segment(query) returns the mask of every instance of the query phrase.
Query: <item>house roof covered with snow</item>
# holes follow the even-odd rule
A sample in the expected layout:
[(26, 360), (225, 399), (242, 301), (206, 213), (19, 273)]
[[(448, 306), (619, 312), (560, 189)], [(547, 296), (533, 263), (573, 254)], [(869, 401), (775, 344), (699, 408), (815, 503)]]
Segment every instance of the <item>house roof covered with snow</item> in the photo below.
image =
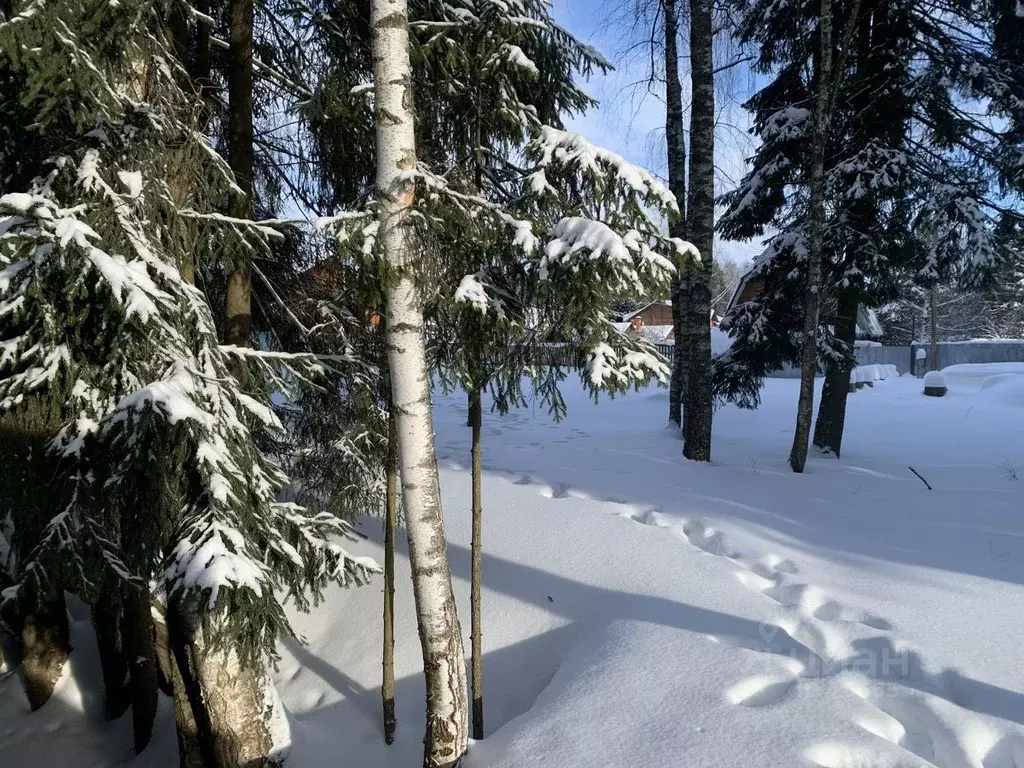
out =
[(859, 306), (857, 315), (856, 335), (858, 339), (876, 338), (884, 335), (884, 329), (878, 317), (876, 310), (863, 306)]
[[(735, 290), (726, 311), (733, 309), (738, 304), (756, 299), (764, 288), (764, 279), (758, 273), (759, 268), (755, 267), (742, 277)], [(858, 309), (856, 324), (856, 339), (872, 339), (881, 337), (884, 333), (884, 329), (878, 317), (876, 310), (861, 305)]]
[[(674, 343), (671, 337), (673, 330), (673, 325), (645, 325), (640, 328), (641, 336), (652, 343)], [(625, 333), (629, 332), (632, 327), (631, 322), (617, 322), (612, 325), (621, 332)]]
[(624, 314), (622, 317), (622, 321), (627, 323), (634, 317), (642, 313), (649, 308), (657, 306), (671, 307), (672, 306), (670, 301), (653, 301), (632, 312)]

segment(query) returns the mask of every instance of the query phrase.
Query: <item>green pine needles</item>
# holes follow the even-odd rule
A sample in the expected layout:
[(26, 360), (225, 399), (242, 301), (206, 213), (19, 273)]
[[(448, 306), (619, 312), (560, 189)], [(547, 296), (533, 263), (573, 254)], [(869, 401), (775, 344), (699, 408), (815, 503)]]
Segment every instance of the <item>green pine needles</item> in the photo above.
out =
[(116, 3), (23, 3), (0, 26), (0, 64), (23, 82), (21, 105), (33, 115), (24, 133), (43, 137), (51, 153), (25, 188), (0, 196), (0, 421), (5, 437), (5, 471), (18, 478), (50, 477), (44, 497), (30, 504), (6, 481), (0, 499), (0, 518), (10, 519), (5, 604), (22, 611), (64, 589), (92, 602), (108, 578), (154, 587), (165, 599), (211, 620), (208, 637), (216, 644), (230, 645), (246, 661), (262, 662), (290, 630), (282, 602), (290, 595), (302, 609), (330, 582), (362, 583), (377, 565), (348, 555), (341, 542), (355, 533), (337, 516), (278, 500), (288, 484), (276, 451), (288, 437), (270, 398), (298, 399), (301, 386), (328, 387), (341, 366), (359, 364), (346, 357), (277, 353), (221, 346), (206, 295), (182, 277), (182, 266), (224, 263), (234, 253), (264, 253), (270, 240), (282, 236), (275, 225), (230, 219), (218, 211), (234, 184), (225, 164), (197, 128), (202, 104), (181, 86), (181, 73), (161, 32), (161, 6), (129, 0)]

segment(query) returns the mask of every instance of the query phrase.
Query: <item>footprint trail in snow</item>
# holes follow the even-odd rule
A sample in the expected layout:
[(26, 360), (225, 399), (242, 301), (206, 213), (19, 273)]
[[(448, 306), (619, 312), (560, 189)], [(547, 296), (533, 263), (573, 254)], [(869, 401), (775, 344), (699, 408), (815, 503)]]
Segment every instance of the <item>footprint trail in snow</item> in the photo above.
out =
[(854, 724), (877, 739), (877, 744), (845, 744), (825, 739), (808, 747), (802, 756), (813, 765), (831, 768), (1024, 768), (1024, 739), (1015, 733), (1005, 732), (986, 721), (971, 717), (959, 704), (946, 679), (955, 679), (955, 673), (926, 674), (918, 655), (894, 642), (889, 635), (871, 636), (869, 631), (890, 632), (894, 624), (879, 616), (847, 606), (817, 586), (794, 580), (800, 570), (792, 560), (773, 554), (749, 561), (730, 548), (722, 531), (699, 520), (668, 515), (659, 507), (641, 507), (617, 498), (590, 495), (562, 481), (536, 481), (530, 472), (506, 472), (515, 485), (541, 485), (540, 495), (550, 499), (580, 498), (617, 505), (616, 513), (639, 524), (665, 529), (703, 554), (719, 557), (738, 567), (734, 575), (740, 585), (767, 598), (781, 613), (774, 621), (761, 622), (758, 638), (711, 637), (716, 641), (783, 659), (768, 671), (736, 681), (722, 692), (724, 699), (732, 705), (755, 709), (778, 705), (794, 694), (798, 687), (843, 674), (843, 687), (864, 705)]

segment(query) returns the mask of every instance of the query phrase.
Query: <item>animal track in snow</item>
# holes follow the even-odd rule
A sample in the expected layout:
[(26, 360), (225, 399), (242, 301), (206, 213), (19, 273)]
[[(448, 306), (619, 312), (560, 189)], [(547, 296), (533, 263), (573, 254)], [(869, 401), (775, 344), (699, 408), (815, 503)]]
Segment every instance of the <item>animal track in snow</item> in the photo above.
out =
[[(825, 622), (837, 622), (858, 623), (876, 630), (887, 631), (892, 629), (892, 624), (883, 618), (864, 612), (858, 613), (829, 598), (823, 590), (812, 585), (800, 583), (785, 583), (783, 574), (795, 572), (795, 566), (789, 561), (780, 561), (772, 571), (766, 563), (758, 563), (748, 566), (737, 574), (740, 581), (749, 588), (764, 595), (786, 608), (798, 609), (803, 616)], [(782, 571), (777, 567), (784, 563), (790, 570)]]
[(667, 527), (671, 525), (670, 519), (665, 516), (658, 507), (654, 507), (641, 512), (634, 513), (631, 517), (632, 520), (643, 525), (659, 527)]
[[(854, 723), (869, 733), (894, 745), (920, 759), (911, 763), (894, 761), (888, 753), (882, 759), (863, 762), (867, 766), (902, 765), (925, 765), (939, 768), (1024, 768), (1024, 738), (1014, 733), (1003, 733), (990, 723), (968, 717), (956, 709), (958, 705), (945, 695), (942, 674), (930, 680), (917, 670), (918, 683), (937, 690), (935, 694), (920, 690), (911, 691), (871, 682), (863, 677), (854, 677), (844, 682), (845, 687), (871, 707), (871, 711), (855, 717)], [(865, 751), (861, 748), (829, 743), (815, 746), (805, 756), (824, 768), (844, 768), (862, 764), (842, 761), (837, 755)]]
[(885, 619), (869, 614), (864, 614), (859, 621), (864, 626), (882, 631), (888, 631), (893, 629), (892, 623)]
[(784, 675), (759, 675), (744, 679), (729, 687), (725, 692), (725, 699), (735, 705), (751, 707), (762, 707), (777, 703), (788, 695), (793, 689), (796, 683), (796, 677)]
[(713, 527), (706, 526), (698, 520), (683, 523), (682, 532), (690, 544), (709, 554), (730, 558), (734, 558), (738, 555), (728, 550), (722, 533)]
[(1011, 734), (1000, 739), (986, 752), (982, 760), (982, 768), (1024, 768), (1024, 738)]
[[(858, 667), (862, 656), (898, 657), (899, 651), (888, 636), (852, 639), (842, 625), (856, 623), (882, 632), (892, 629), (891, 623), (879, 616), (850, 609), (814, 585), (788, 581), (800, 571), (791, 559), (771, 554), (750, 563), (730, 549), (721, 531), (698, 520), (683, 520), (656, 507), (645, 508), (614, 497), (599, 495), (572, 488), (569, 483), (545, 480), (539, 494), (552, 499), (578, 498), (617, 505), (615, 513), (647, 526), (667, 528), (704, 553), (726, 558), (741, 566), (735, 577), (748, 588), (771, 599), (787, 612), (773, 623), (764, 622), (759, 627), (760, 637), (711, 637), (716, 641), (785, 659), (785, 669), (749, 677), (732, 684), (722, 694), (733, 705), (757, 709), (782, 703), (801, 685), (817, 678), (853, 673), (850, 688), (873, 709), (855, 719), (857, 726), (900, 749), (866, 745), (849, 745), (827, 742), (810, 747), (803, 756), (822, 768), (920, 768), (929, 764), (938, 768), (1024, 768), (1024, 739), (995, 733), (982, 751), (974, 747), (969, 757), (957, 731), (946, 724), (927, 702), (928, 694), (898, 692), (882, 696), (869, 691), (870, 677), (885, 681), (886, 675)], [(526, 485), (540, 482), (528, 471), (507, 472), (512, 483)], [(909, 675), (920, 674), (920, 661), (909, 658)]]
[(870, 732), (893, 743), (927, 761), (938, 768), (971, 768), (977, 764), (967, 753), (958, 730), (943, 720), (929, 703), (926, 694), (903, 694), (893, 695), (874, 690), (859, 680), (848, 681), (846, 688), (870, 704), (888, 719), (878, 717), (857, 722)]
[(568, 498), (569, 495), (570, 485), (566, 483), (558, 482), (553, 482), (539, 493), (546, 498), (561, 499)]
[[(723, 690), (725, 701), (754, 710), (786, 702), (799, 685), (812, 684), (815, 679), (828, 677), (841, 680), (869, 706), (853, 720), (855, 724), (881, 741), (869, 744), (843, 744), (832, 741), (814, 745), (803, 753), (808, 762), (827, 768), (1024, 768), (1024, 738), (993, 731), (983, 739), (959, 729), (959, 715), (948, 723), (941, 714), (945, 708), (959, 706), (940, 676), (924, 675), (917, 655), (897, 647), (889, 635), (865, 637), (850, 632), (854, 624), (886, 633), (893, 625), (882, 617), (848, 607), (815, 585), (791, 580), (800, 571), (792, 560), (773, 553), (751, 562), (731, 550), (721, 531), (699, 520), (683, 520), (656, 507), (629, 504), (625, 500), (572, 488), (567, 482), (544, 482), (540, 495), (558, 500), (573, 497), (616, 505), (612, 511), (642, 525), (667, 528), (704, 553), (727, 558), (740, 567), (735, 576), (747, 588), (772, 600), (785, 611), (774, 623), (762, 622), (755, 637), (718, 636), (710, 639), (783, 659), (784, 669), (742, 679)], [(511, 481), (522, 486), (539, 482), (528, 472), (509, 472)], [(896, 672), (886, 671), (886, 658), (898, 662)], [(978, 720), (978, 728), (989, 728)]]
[(775, 586), (775, 582), (752, 570), (743, 569), (736, 572), (736, 575), (739, 581), (750, 589), (759, 592), (766, 592)]
[(798, 573), (798, 567), (789, 559), (785, 559), (773, 554), (767, 556), (764, 560), (764, 564), (773, 571), (792, 575)]

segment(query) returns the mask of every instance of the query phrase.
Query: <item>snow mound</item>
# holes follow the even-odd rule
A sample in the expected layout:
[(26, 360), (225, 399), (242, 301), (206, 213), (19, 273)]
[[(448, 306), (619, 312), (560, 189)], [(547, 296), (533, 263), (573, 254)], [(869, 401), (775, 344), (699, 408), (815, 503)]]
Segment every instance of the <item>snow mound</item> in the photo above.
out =
[(753, 765), (792, 765), (796, 745), (814, 744), (824, 732), (838, 731), (853, 743), (866, 743), (870, 737), (854, 726), (849, 699), (829, 695), (827, 686), (809, 685), (797, 693), (803, 670), (796, 659), (750, 652), (724, 637), (718, 642), (703, 635), (660, 624), (633, 620), (616, 620), (601, 626), (588, 626), (531, 709), (471, 749), (466, 768), (517, 768), (538, 763), (559, 768), (710, 766), (717, 768), (748, 768)]
[(986, 390), (999, 387), (1004, 383), (1010, 381), (1015, 381), (1019, 374), (1006, 372), (992, 375), (985, 378), (981, 384), (981, 389)]
[(887, 364), (871, 364), (867, 365), (857, 366), (851, 371), (851, 382), (855, 383), (866, 382), (872, 382), (898, 378), (899, 374), (898, 370), (895, 365)]
[(1005, 373), (988, 377), (982, 383), (982, 393), (979, 397), (991, 404), (1020, 408), (1024, 408), (1024, 375)]
[(942, 388), (947, 386), (947, 381), (945, 376), (941, 373), (937, 371), (931, 371), (925, 374), (923, 381), (925, 388)]
[(986, 378), (999, 374), (1015, 374), (1024, 375), (1024, 362), (996, 362), (992, 363), (972, 363), (951, 365), (943, 368), (942, 372), (946, 377), (947, 382), (952, 386), (980, 386)]

